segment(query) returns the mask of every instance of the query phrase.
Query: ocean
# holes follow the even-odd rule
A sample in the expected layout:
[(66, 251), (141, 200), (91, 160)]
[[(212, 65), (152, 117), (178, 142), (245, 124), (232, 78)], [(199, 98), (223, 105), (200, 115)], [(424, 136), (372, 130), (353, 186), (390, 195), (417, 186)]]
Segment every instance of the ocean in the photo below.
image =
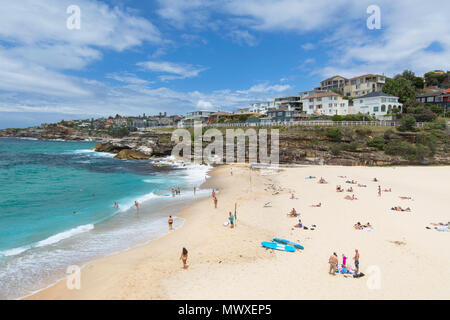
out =
[[(68, 267), (74, 265), (81, 266), (89, 261), (134, 247), (163, 236), (168, 232), (167, 219), (170, 214), (175, 216), (174, 227), (179, 228), (184, 221), (175, 214), (184, 206), (198, 198), (209, 194), (210, 190), (199, 190), (194, 196), (193, 187), (198, 186), (204, 181), (210, 168), (206, 166), (175, 164), (167, 159), (140, 161), (130, 161), (114, 159), (113, 154), (93, 152), (94, 142), (41, 141), (30, 139), (0, 138), (0, 299), (15, 299), (26, 296), (64, 277)], [(183, 192), (174, 198), (170, 194), (170, 188), (179, 186)], [(134, 206), (135, 199), (142, 205), (138, 212)], [(119, 208), (114, 207), (113, 202), (119, 203)]]

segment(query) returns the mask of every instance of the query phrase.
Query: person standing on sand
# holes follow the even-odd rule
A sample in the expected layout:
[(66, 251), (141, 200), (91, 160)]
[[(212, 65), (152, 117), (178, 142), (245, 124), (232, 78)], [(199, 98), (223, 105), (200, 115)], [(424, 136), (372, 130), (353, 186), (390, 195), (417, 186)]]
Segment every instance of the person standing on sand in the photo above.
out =
[(196, 187), (195, 185), (193, 189), (194, 195), (195, 197), (196, 194)]
[(329, 261), (330, 267), (329, 274), (335, 275), (337, 270), (338, 262), (338, 258), (336, 253), (332, 253), (334, 254), (330, 256)]
[(230, 228), (234, 228), (234, 218), (230, 210), (229, 215)]
[(356, 271), (355, 272), (357, 275), (359, 272), (359, 258), (360, 258), (359, 254), (358, 249), (355, 249), (355, 257), (354, 255), (355, 267)]
[(215, 191), (213, 188), (212, 193), (212, 197), (215, 198)]
[(173, 216), (169, 216), (168, 222), (169, 228), (169, 230), (173, 230), (173, 221), (174, 221), (172, 217)]
[(233, 176), (233, 170), (234, 169), (230, 168), (230, 175)]
[(378, 196), (381, 197), (381, 187), (379, 184), (378, 189)]
[(187, 269), (188, 265), (187, 264), (188, 253), (187, 249), (183, 247), (182, 252), (180, 257), (180, 261), (181, 259), (183, 263), (183, 268), (186, 269)]
[(237, 203), (235, 203), (234, 219), (234, 221), (235, 226), (237, 226), (237, 222), (236, 224), (237, 220)]
[(214, 202), (215, 209), (217, 209), (217, 204), (218, 200), (217, 197), (215, 197), (213, 198)]
[(139, 211), (139, 204), (136, 200), (135, 202), (135, 206), (137, 211)]

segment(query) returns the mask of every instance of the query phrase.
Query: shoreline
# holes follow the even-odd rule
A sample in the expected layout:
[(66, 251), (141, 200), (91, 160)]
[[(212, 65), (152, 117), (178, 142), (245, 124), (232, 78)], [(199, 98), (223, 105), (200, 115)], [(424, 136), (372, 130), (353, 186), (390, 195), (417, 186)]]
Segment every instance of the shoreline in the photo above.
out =
[[(196, 201), (181, 211), (177, 216), (186, 219), (183, 227), (147, 244), (95, 261), (85, 266), (81, 275), (81, 290), (67, 290), (64, 280), (26, 299), (271, 299), (449, 299), (450, 289), (444, 285), (450, 282), (450, 275), (432, 271), (446, 268), (450, 262), (450, 253), (445, 249), (450, 233), (424, 229), (431, 222), (446, 221), (449, 202), (445, 192), (450, 177), (446, 167), (358, 167), (306, 166), (294, 168), (281, 168), (277, 174), (261, 175), (258, 170), (250, 170), (248, 165), (233, 165), (233, 177), (229, 172), (230, 165), (214, 167), (202, 188), (220, 188), (218, 210), (214, 208), (210, 197)], [(328, 257), (333, 251), (346, 254), (350, 260), (356, 246), (361, 250), (362, 270), (367, 275), (359, 279), (328, 275)], [(303, 245), (305, 250), (293, 254), (262, 249), (260, 241), (269, 241), (274, 237), (289, 239)], [(366, 183), (367, 189), (354, 186), (358, 201), (342, 200), (347, 193), (335, 193), (335, 185), (339, 183), (348, 188), (339, 174)], [(317, 225), (315, 231), (293, 229), (296, 219), (286, 217), (286, 213), (294, 206), (301, 214), (304, 225)], [(382, 271), (381, 289), (368, 289), (368, 283), (372, 276), (370, 268), (376, 266)], [(233, 211), (235, 201), (238, 205), (237, 228), (223, 227), (228, 211)], [(379, 199), (376, 193), (376, 183), (370, 181), (375, 176), (379, 178), (383, 187), (392, 187), (394, 193), (386, 193)], [(394, 205), (411, 206), (414, 211), (410, 214), (390, 212), (389, 208)], [(179, 257), (183, 246), (189, 250), (188, 269), (184, 271)], [(357, 221), (374, 225), (374, 231), (357, 231), (352, 228)], [(330, 184), (322, 185), (304, 178), (310, 175), (325, 177)], [(414, 196), (413, 202), (402, 202), (397, 198), (402, 195)], [(311, 208), (310, 204), (324, 202), (323, 208)], [(291, 190), (300, 200), (289, 200)], [(270, 201), (273, 207), (263, 208), (263, 204)], [(422, 290), (410, 290), (419, 284)]]

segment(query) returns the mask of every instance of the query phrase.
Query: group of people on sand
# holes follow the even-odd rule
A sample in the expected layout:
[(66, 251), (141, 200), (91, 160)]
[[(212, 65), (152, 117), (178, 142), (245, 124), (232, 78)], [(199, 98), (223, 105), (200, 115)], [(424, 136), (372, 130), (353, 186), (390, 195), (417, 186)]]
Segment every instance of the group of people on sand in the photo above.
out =
[(355, 229), (358, 230), (366, 230), (368, 231), (373, 230), (373, 227), (368, 221), (367, 224), (363, 225), (359, 222), (357, 222), (354, 226)]
[(354, 268), (351, 267), (349, 262), (348, 261), (348, 257), (345, 256), (345, 254), (342, 254), (342, 262), (340, 265), (338, 256), (335, 251), (330, 257), (328, 262), (330, 266), (329, 273), (331, 275), (336, 275), (336, 273), (345, 274), (352, 274), (356, 276), (360, 275), (359, 270), (359, 264), (360, 258), (358, 249), (355, 249), (355, 256), (353, 257), (354, 263)]
[[(447, 224), (443, 223), (430, 223), (434, 228), (435, 229), (439, 231), (450, 231), (450, 220)], [(430, 227), (426, 227), (426, 229), (431, 229)]]

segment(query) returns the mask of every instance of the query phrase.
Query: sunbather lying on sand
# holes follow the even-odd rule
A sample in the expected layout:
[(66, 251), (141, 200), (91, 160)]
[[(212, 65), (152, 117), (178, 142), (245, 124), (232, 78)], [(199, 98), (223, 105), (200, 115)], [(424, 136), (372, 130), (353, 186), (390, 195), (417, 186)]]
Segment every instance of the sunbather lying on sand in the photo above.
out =
[(328, 184), (328, 182), (322, 177), (321, 177), (318, 183), (321, 184)]
[(390, 209), (394, 211), (407, 212), (411, 212), (411, 209), (409, 207), (405, 209), (404, 209), (399, 206), (397, 206)]
[(339, 185), (337, 186), (336, 187), (336, 192), (344, 192), (344, 189)]
[(348, 195), (343, 199), (348, 200), (357, 200), (359, 199), (355, 197), (354, 194), (351, 196)]
[(313, 224), (309, 229), (307, 226), (303, 225), (302, 221), (299, 218), (299, 223), (298, 223), (293, 227), (306, 230), (315, 230), (316, 226), (316, 225)]
[(348, 180), (347, 179), (346, 183), (351, 184), (357, 184), (357, 181), (351, 180), (352, 181)]
[(358, 187), (367, 187), (367, 185), (358, 184)]
[(403, 200), (412, 200), (412, 197), (400, 196), (399, 198)]
[(392, 192), (391, 188), (387, 189), (384, 189), (384, 192)]
[(362, 226), (360, 222), (358, 222), (358, 223), (354, 225), (354, 228), (358, 230), (369, 230), (373, 229), (372, 225), (368, 222), (367, 224), (363, 225)]
[(322, 206), (321, 201), (319, 204), (315, 205), (311, 205), (311, 207), (321, 207)]

